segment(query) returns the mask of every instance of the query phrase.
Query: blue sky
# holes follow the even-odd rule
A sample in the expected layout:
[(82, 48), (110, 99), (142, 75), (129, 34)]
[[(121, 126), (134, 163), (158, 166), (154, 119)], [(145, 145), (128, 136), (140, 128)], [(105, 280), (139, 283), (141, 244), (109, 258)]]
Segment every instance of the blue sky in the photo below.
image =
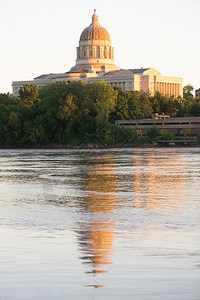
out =
[(0, 0), (0, 33), (1, 37), (0, 54), (0, 92), (12, 92), (11, 85), (12, 81), (25, 80), (30, 80), (44, 73), (66, 72), (75, 64), (76, 54), (76, 49), (82, 30), (90, 24), (94, 8), (97, 9), (100, 24), (107, 29), (110, 34), (115, 51), (115, 63), (122, 68), (154, 67), (164, 75), (183, 77), (185, 85), (191, 83), (196, 89), (200, 87), (200, 40), (199, 36), (200, 28), (199, 16), (200, 12), (200, 0), (194, 0), (151, 0), (136, 1), (132, 0), (125, 0), (121, 1), (115, 0), (106, 1), (54, 0)]

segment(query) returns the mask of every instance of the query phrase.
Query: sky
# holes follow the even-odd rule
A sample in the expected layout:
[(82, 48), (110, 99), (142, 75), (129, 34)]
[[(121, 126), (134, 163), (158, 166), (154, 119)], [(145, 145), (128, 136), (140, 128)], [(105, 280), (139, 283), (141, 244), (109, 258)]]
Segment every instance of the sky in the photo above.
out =
[(51, 73), (60, 73), (68, 71), (75, 65), (76, 51), (81, 33), (90, 23), (95, 8), (99, 18), (99, 23), (108, 30), (115, 50), (115, 64), (123, 69), (130, 68), (152, 67), (165, 76), (172, 76), (183, 77), (184, 85), (192, 84), (195, 89), (200, 88), (200, 40), (199, 36), (200, 30), (200, 0), (145, 0), (141, 1), (131, 0), (103, 0), (99, 1), (93, 0), (33, 0), (0, 0), (0, 93), (12, 92), (11, 81), (31, 80), (39, 75)]

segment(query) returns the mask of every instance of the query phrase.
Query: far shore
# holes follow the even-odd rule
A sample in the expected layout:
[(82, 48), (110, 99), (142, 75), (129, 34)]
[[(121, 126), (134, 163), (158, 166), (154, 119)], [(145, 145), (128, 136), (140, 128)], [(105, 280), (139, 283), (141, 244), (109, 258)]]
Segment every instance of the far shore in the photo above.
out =
[(187, 148), (196, 147), (196, 148), (200, 147), (199, 143), (183, 145), (183, 144), (170, 145), (167, 143), (159, 144), (155, 142), (154, 143), (144, 144), (135, 144), (131, 143), (125, 144), (121, 143), (117, 144), (94, 144), (90, 143), (82, 144), (74, 144), (76, 145), (70, 144), (60, 144), (56, 143), (44, 144), (26, 144), (20, 145), (22, 144), (12, 145), (0, 145), (0, 150), (7, 149), (58, 149), (89, 149), (93, 150), (100, 149), (98, 150), (105, 149), (114, 149), (141, 148), (171, 148), (175, 147), (180, 148)]

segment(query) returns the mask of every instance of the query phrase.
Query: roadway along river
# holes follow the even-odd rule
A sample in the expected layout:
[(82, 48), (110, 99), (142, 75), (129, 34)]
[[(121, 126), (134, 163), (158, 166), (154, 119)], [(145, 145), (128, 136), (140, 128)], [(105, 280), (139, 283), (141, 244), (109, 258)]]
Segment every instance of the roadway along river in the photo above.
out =
[(0, 300), (67, 300), (119, 299), (170, 300), (200, 300), (200, 148), (179, 148), (139, 149), (85, 150), (0, 150)]

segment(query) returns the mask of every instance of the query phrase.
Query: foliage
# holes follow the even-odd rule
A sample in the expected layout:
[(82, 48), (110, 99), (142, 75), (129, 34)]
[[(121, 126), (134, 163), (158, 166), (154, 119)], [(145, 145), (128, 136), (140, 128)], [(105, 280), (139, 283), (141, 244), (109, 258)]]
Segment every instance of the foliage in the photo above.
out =
[(163, 140), (175, 140), (175, 135), (167, 130), (165, 129), (164, 129), (161, 134), (161, 135), (160, 139)]
[[(114, 124), (116, 120), (122, 119), (126, 120), (146, 118), (150, 118), (152, 113), (167, 114), (172, 117), (191, 116), (200, 116), (200, 99), (192, 96), (192, 87), (188, 84), (184, 89), (184, 98), (165, 97), (158, 92), (153, 96), (146, 94), (142, 91), (125, 91), (102, 81), (97, 81), (93, 83), (86, 83), (77, 81), (73, 81), (69, 83), (59, 81), (40, 88), (36, 85), (26, 84), (20, 89), (18, 99), (9, 94), (0, 94), (0, 145), (32, 144), (36, 145), (53, 143), (70, 144), (92, 143), (109, 144), (127, 144), (129, 143), (138, 144), (150, 142), (157, 139), (160, 134), (158, 129), (153, 127), (148, 132), (148, 137), (143, 137), (139, 136), (130, 129)], [(160, 137), (169, 137), (169, 133), (165, 132)]]
[(190, 115), (195, 116), (195, 117), (200, 116), (200, 99), (196, 99), (198, 100), (194, 101), (190, 107), (190, 110), (189, 111)]
[(97, 122), (97, 124), (100, 124), (107, 121), (110, 114), (110, 113), (114, 111), (116, 104), (117, 93), (111, 86), (111, 85), (102, 81), (98, 81), (91, 84), (87, 84), (87, 89), (89, 101), (89, 107), (88, 107), (92, 114), (95, 118)]
[(15, 99), (9, 94), (0, 94), (0, 144), (6, 144), (13, 143), (21, 138), (22, 130), (22, 125), (20, 111), (20, 104), (18, 100), (19, 99)]
[(193, 94), (192, 93), (194, 89), (194, 87), (190, 84), (186, 84), (188, 85), (184, 86), (183, 91), (183, 95), (184, 99), (188, 100), (193, 98)]
[(158, 128), (154, 125), (154, 126), (150, 128), (147, 132), (147, 136), (151, 139), (154, 140), (156, 140), (160, 134), (160, 132)]
[(28, 84), (24, 84), (24, 86), (23, 87), (19, 89), (19, 98), (22, 103), (23, 101), (24, 106), (27, 107), (31, 107), (35, 102), (39, 100), (39, 89), (38, 85)]
[(110, 120), (131, 119), (136, 119), (147, 118), (151, 116), (152, 114), (152, 106), (150, 101), (149, 96), (142, 91), (141, 92), (135, 91), (124, 91), (118, 88), (114, 88), (118, 93), (118, 95), (116, 101), (116, 107), (114, 113), (110, 115)]

